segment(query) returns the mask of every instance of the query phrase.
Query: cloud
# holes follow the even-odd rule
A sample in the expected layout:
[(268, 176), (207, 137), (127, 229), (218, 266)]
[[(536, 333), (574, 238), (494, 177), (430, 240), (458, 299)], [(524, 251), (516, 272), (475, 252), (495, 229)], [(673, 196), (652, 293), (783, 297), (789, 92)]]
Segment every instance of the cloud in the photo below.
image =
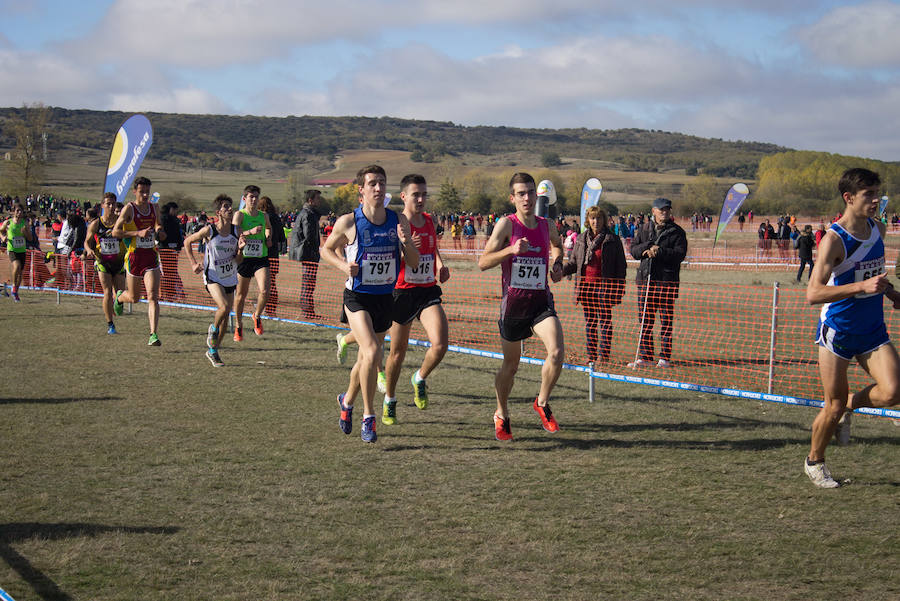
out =
[(107, 110), (118, 110), (128, 112), (142, 112), (146, 111), (193, 114), (221, 114), (230, 112), (229, 108), (220, 100), (208, 92), (192, 87), (171, 90), (147, 91), (133, 93), (129, 92), (110, 93)]
[(56, 105), (81, 107), (88, 106), (96, 106), (97, 94), (100, 84), (98, 78), (89, 70), (82, 69), (79, 65), (64, 57), (44, 53), (20, 52), (9, 50), (0, 50), (0, 106), (13, 106), (40, 101)]
[(884, 67), (895, 69), (900, 68), (900, 4), (884, 1), (875, 1), (870, 3), (838, 8), (825, 15), (813, 25), (798, 29), (795, 35), (818, 60), (838, 66), (866, 69)]

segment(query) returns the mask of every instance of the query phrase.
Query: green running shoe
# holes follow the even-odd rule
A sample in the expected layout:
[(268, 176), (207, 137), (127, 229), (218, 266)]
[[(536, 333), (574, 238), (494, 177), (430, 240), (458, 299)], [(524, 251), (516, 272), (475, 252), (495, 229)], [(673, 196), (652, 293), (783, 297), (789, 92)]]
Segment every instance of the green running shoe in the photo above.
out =
[(339, 332), (336, 336), (337, 346), (337, 350), (336, 354), (337, 360), (340, 365), (344, 364), (346, 360), (348, 349), (348, 345), (343, 342), (344, 334)]
[(421, 410), (427, 409), (428, 401), (427, 385), (425, 380), (418, 382), (416, 381), (415, 372), (410, 379), (414, 390), (414, 404)]
[(397, 423), (396, 412), (396, 401), (390, 402), (384, 401), (383, 406), (382, 423), (386, 425), (394, 425)]
[(151, 333), (150, 338), (149, 336), (148, 346), (161, 346), (161, 342), (156, 333)]
[(119, 297), (122, 291), (121, 290), (116, 292), (114, 300), (114, 304), (113, 306), (114, 312), (117, 316), (121, 316), (123, 313), (123, 303), (119, 302)]

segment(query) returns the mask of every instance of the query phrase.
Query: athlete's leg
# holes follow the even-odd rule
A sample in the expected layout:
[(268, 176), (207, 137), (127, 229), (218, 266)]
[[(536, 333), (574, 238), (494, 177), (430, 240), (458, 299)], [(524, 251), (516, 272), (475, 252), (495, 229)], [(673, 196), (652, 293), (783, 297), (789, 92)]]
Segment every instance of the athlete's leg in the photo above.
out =
[(547, 352), (547, 356), (541, 371), (542, 376), (540, 392), (538, 398), (538, 405), (543, 406), (548, 402), (552, 391), (562, 370), (565, 353), (562, 328), (559, 320), (555, 315), (541, 321), (533, 327), (534, 332), (543, 342)]
[(228, 318), (232, 304), (231, 294), (227, 293), (223, 287), (216, 283), (210, 283), (207, 287), (209, 294), (216, 304), (217, 307), (214, 318), (214, 325), (217, 329), (217, 349), (220, 345), (225, 333)]
[(261, 317), (265, 309), (269, 293), (270, 279), (270, 270), (268, 264), (266, 266), (256, 271), (253, 277), (258, 289), (258, 293), (256, 303), (255, 310), (253, 314), (256, 317)]
[(389, 332), (391, 340), (390, 350), (388, 356), (385, 367), (386, 379), (386, 397), (391, 398), (395, 398), (396, 394), (396, 387), (406, 354), (409, 335), (412, 323), (404, 324), (393, 322)]
[[(441, 304), (436, 304), (425, 308), (420, 315), (420, 320), (431, 345), (426, 353), (419, 371), (419, 375), (422, 379), (426, 379), (442, 360), (447, 351), (448, 345), (448, 320)], [(390, 348), (393, 353), (393, 341)], [(407, 343), (409, 331), (407, 328)], [(408, 345), (404, 344), (404, 348)]]
[(824, 407), (819, 411), (812, 424), (811, 444), (808, 458), (812, 461), (824, 461), (826, 447), (833, 436), (838, 422), (843, 414), (848, 400), (848, 389), (847, 372), (849, 361), (838, 356), (819, 345), (818, 352), (819, 370), (824, 392)]
[(238, 275), (238, 283), (234, 297), (234, 309), (236, 324), (236, 328), (242, 328), (242, 316), (243, 314), (245, 301), (248, 294), (251, 278)]
[(129, 272), (126, 277), (126, 290), (117, 296), (120, 303), (137, 303), (140, 299), (140, 288), (141, 278)]
[(159, 306), (160, 284), (161, 275), (159, 268), (153, 268), (146, 271), (143, 278), (148, 304), (148, 316), (150, 327), (150, 334), (157, 333), (159, 318)]
[(114, 322), (114, 317), (113, 304), (115, 291), (114, 284), (114, 279), (113, 275), (107, 272), (101, 271), (97, 273), (103, 292), (102, 302), (103, 310), (107, 322)]
[(889, 343), (876, 349), (866, 356), (862, 356), (858, 358), (860, 364), (875, 380), (875, 384), (870, 385), (853, 395), (851, 409), (862, 407), (869, 407), (882, 408), (895, 406), (900, 404), (900, 358), (895, 348)]
[(351, 373), (351, 381), (348, 393), (352, 392), (354, 384), (353, 380), (356, 379), (362, 395), (365, 415), (374, 415), (374, 401), (378, 368), (382, 359), (381, 355), (385, 332), (378, 333), (374, 332), (371, 316), (367, 311), (361, 310), (356, 312), (347, 311), (348, 322), (358, 342), (358, 349), (357, 360)]
[(23, 271), (24, 271), (24, 261), (15, 260), (10, 257), (11, 282), (15, 290), (18, 290), (21, 284)]
[(496, 414), (503, 418), (509, 418), (508, 407), (508, 399), (512, 389), (519, 364), (521, 356), (521, 341), (508, 341), (501, 338), (503, 356), (503, 360), (500, 368), (495, 376), (495, 387), (497, 402), (497, 407)]

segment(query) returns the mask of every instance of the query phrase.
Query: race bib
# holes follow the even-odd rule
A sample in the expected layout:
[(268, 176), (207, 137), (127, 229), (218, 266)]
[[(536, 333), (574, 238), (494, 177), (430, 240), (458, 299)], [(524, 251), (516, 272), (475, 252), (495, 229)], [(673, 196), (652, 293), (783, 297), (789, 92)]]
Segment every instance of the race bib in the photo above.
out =
[(535, 257), (514, 257), (512, 264), (509, 287), (514, 288), (534, 290), (541, 290), (546, 287), (547, 277), (547, 267), (544, 259)]
[[(855, 282), (861, 282), (875, 276), (885, 273), (885, 259), (883, 256), (878, 258), (867, 261), (858, 262), (855, 267), (854, 276)], [(876, 295), (880, 293), (858, 293), (854, 298), (867, 298)]]
[(254, 258), (262, 257), (263, 241), (258, 239), (246, 239), (246, 244), (243, 250), (243, 256)]
[(136, 240), (136, 248), (140, 248), (145, 249), (155, 248), (155, 232), (150, 232), (147, 236), (137, 237)]
[(226, 260), (222, 259), (215, 262), (215, 270), (219, 280), (227, 279), (234, 275), (236, 270), (234, 261), (230, 259)]
[(13, 248), (21, 248), (25, 246), (25, 240), (24, 236), (15, 236), (11, 238)]
[(434, 255), (420, 255), (420, 260), (418, 265), (415, 269), (405, 266), (404, 279), (407, 283), (417, 284), (428, 284), (435, 281), (434, 270)]
[(114, 255), (118, 255), (120, 242), (118, 238), (100, 238), (100, 251), (101, 255), (107, 256)]
[(393, 253), (372, 253), (364, 256), (361, 263), (361, 281), (363, 285), (371, 285), (376, 286), (394, 284), (396, 281), (396, 260)]

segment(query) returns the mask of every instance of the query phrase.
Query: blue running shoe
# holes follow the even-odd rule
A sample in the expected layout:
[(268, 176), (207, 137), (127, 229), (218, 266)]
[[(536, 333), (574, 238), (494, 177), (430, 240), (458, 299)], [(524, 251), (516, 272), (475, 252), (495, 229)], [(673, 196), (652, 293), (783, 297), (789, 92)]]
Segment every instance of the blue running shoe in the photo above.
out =
[(373, 443), (377, 441), (376, 426), (376, 420), (374, 416), (370, 416), (363, 420), (361, 428), (361, 437), (364, 442)]
[(108, 329), (107, 334), (110, 335), (117, 334), (117, 331), (113, 323), (108, 324)]
[(339, 404), (340, 411), (339, 420), (339, 425), (343, 433), (349, 435), (352, 431), (352, 416), (353, 406), (347, 407), (343, 404), (344, 393), (342, 393), (337, 396), (337, 400)]

